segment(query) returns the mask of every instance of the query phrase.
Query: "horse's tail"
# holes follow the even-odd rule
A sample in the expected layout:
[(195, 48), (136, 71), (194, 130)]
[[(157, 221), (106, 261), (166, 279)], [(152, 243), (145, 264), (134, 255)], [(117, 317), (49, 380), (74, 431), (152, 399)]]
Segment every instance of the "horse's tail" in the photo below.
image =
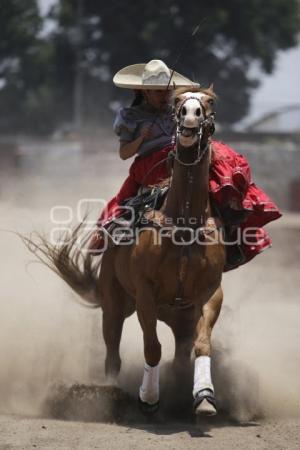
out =
[(60, 243), (52, 243), (42, 234), (35, 232), (29, 238), (22, 235), (19, 235), (27, 248), (44, 264), (48, 267), (69, 285), (76, 294), (78, 294), (80, 303), (87, 307), (93, 308), (97, 308), (101, 306), (101, 300), (99, 282), (99, 271), (101, 263), (101, 258), (94, 258), (98, 262), (93, 261), (93, 257), (89, 253), (85, 253), (79, 248), (78, 243), (82, 234), (83, 223), (80, 223), (68, 236), (64, 236)]

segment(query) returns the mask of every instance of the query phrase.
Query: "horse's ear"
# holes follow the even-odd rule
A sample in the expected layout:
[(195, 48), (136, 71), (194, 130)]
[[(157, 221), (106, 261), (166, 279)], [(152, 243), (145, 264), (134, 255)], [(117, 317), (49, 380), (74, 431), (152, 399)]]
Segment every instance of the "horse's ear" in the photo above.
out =
[(175, 98), (174, 96), (174, 101), (173, 101), (175, 108), (177, 106), (180, 101), (180, 99), (177, 95)]
[(208, 89), (209, 90), (213, 92), (214, 90), (214, 86), (212, 82)]

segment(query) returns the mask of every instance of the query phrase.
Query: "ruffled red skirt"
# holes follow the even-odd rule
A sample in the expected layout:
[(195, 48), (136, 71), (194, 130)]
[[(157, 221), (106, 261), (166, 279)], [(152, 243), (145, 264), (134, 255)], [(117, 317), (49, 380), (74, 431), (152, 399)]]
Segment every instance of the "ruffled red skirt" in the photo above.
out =
[[(242, 233), (248, 228), (246, 243), (242, 242), (241, 246), (245, 256), (246, 263), (262, 251), (271, 246), (271, 240), (267, 232), (262, 227), (266, 224), (281, 217), (281, 213), (275, 203), (268, 197), (266, 193), (253, 182), (249, 164), (243, 155), (237, 153), (227, 145), (213, 140), (213, 148), (209, 183), (210, 193), (218, 206), (230, 205), (237, 210), (244, 210), (249, 213), (248, 217), (239, 227)], [(119, 206), (126, 199), (136, 195), (139, 188), (142, 184), (147, 185), (155, 184), (167, 178), (168, 174), (167, 162), (154, 166), (167, 157), (169, 152), (175, 148), (171, 145), (144, 158), (136, 158), (130, 168), (128, 176), (117, 195), (108, 202), (99, 219), (98, 224), (104, 225), (119, 214)]]

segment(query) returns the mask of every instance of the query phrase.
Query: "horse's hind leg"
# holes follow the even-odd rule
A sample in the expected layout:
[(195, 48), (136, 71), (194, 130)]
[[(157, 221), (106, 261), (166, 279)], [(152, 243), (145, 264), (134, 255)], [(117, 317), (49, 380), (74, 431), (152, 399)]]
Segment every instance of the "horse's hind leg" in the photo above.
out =
[(168, 402), (172, 411), (182, 411), (190, 407), (190, 395), (192, 380), (192, 373), (193, 369), (191, 355), (195, 334), (195, 320), (194, 307), (191, 311), (185, 310), (179, 310), (175, 316), (175, 320), (170, 324), (175, 340), (175, 353), (170, 372), (167, 377), (167, 381), (164, 386), (165, 392), (168, 397)]
[[(107, 299), (107, 303), (111, 302), (111, 305), (103, 308), (103, 312), (102, 327), (103, 335), (106, 346), (105, 373), (106, 377), (112, 378), (116, 378), (119, 373), (121, 366), (121, 360), (119, 350), (123, 326), (125, 318), (125, 314), (123, 308), (117, 305), (117, 302), (111, 297)], [(120, 304), (122, 303), (120, 300)]]
[(191, 309), (179, 311), (171, 321), (165, 320), (165, 321), (171, 328), (174, 335), (175, 341), (175, 352), (173, 364), (174, 369), (177, 374), (184, 373), (190, 368), (191, 360), (191, 352), (193, 347), (193, 343), (195, 335), (195, 319), (194, 308)]
[(102, 287), (102, 304), (101, 304), (103, 312), (102, 327), (103, 335), (106, 346), (105, 373), (106, 376), (112, 378), (116, 378), (119, 373), (121, 366), (121, 361), (119, 349), (123, 326), (125, 318), (132, 314), (134, 311), (134, 305), (130, 298), (122, 288), (111, 269), (112, 265), (110, 265), (109, 270), (105, 271), (106, 267), (101, 268), (100, 282)]
[(208, 301), (202, 306), (202, 314), (197, 325), (197, 336), (194, 345), (196, 359), (195, 360), (194, 385), (193, 394), (195, 399), (194, 406), (196, 414), (214, 415), (217, 412), (215, 402), (213, 384), (211, 378), (211, 371), (210, 367), (211, 359), (211, 335), (213, 327), (219, 315), (221, 308), (223, 297), (223, 293), (220, 286)]

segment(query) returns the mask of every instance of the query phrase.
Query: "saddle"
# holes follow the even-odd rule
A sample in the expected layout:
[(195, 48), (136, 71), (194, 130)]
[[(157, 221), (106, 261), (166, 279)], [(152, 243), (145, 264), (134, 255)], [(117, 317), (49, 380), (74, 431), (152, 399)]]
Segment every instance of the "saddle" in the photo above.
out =
[[(125, 211), (117, 221), (112, 221), (109, 225), (106, 231), (110, 234), (116, 226), (121, 227), (124, 225), (124, 230), (129, 228), (134, 231), (149, 225), (148, 219), (150, 217), (149, 213), (155, 211), (159, 211), (162, 207), (169, 190), (169, 183), (166, 181), (158, 185), (146, 187), (139, 190), (137, 195), (129, 198), (122, 202), (121, 206), (130, 207), (127, 212)], [(224, 233), (225, 241), (229, 241), (232, 233), (232, 225), (234, 230), (245, 218), (245, 211), (235, 211), (228, 207), (220, 209), (217, 206), (213, 198), (211, 198), (211, 203), (213, 215), (220, 218), (224, 225)], [(224, 271), (230, 270), (244, 263), (245, 259), (242, 249), (239, 245), (226, 246), (226, 265)], [(125, 232), (118, 235), (118, 240), (113, 242), (113, 246), (119, 243), (128, 241), (132, 237)], [(150, 218), (151, 223), (153, 222)]]
[[(167, 194), (169, 190), (169, 185), (156, 185), (154, 186), (150, 186), (139, 190), (138, 194), (135, 196), (125, 200), (121, 205), (132, 208), (134, 212), (134, 219), (132, 223), (133, 228), (137, 228), (142, 227), (141, 220), (146, 212), (150, 210), (157, 210), (161, 209), (166, 198)], [(129, 215), (132, 216), (132, 209), (130, 212), (128, 209), (128, 213), (126, 213), (121, 217), (126, 221)]]

